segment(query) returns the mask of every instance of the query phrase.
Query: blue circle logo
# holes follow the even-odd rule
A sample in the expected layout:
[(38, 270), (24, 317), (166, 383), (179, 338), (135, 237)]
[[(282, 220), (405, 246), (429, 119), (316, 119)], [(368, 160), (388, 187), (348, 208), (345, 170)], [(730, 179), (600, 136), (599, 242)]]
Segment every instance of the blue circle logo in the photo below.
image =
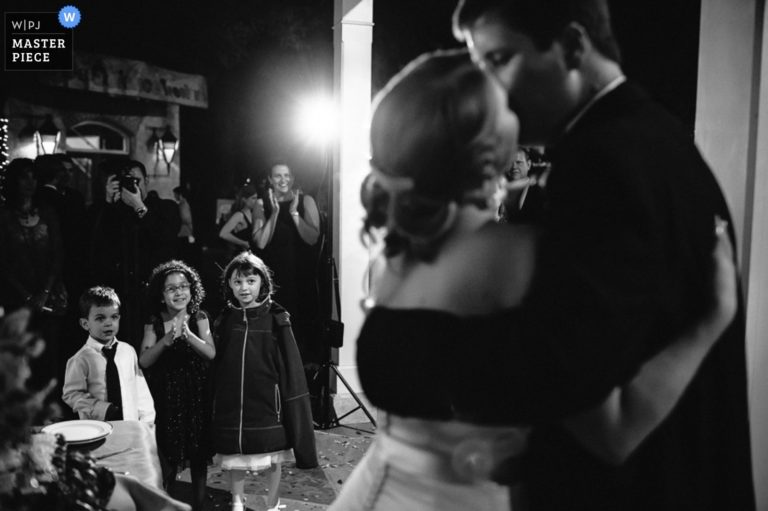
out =
[(81, 19), (81, 14), (78, 8), (71, 5), (66, 6), (62, 7), (58, 14), (58, 19), (61, 25), (65, 28), (74, 28), (80, 23)]

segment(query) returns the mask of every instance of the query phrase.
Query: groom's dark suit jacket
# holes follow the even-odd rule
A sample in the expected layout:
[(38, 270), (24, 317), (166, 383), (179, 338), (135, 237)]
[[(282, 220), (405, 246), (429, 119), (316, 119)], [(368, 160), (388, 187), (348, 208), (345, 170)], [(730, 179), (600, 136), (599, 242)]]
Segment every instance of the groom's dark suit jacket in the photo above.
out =
[[(467, 396), (482, 389), (485, 400), (497, 402), (498, 420), (535, 421), (526, 476), (534, 511), (573, 510), (719, 510), (753, 510), (754, 504), (749, 445), (743, 303), (733, 324), (710, 352), (686, 393), (670, 415), (620, 469), (608, 466), (587, 453), (558, 424), (563, 414), (597, 403), (615, 386), (630, 380), (642, 364), (703, 313), (710, 290), (714, 214), (731, 219), (717, 181), (693, 144), (692, 135), (630, 82), (624, 83), (599, 100), (554, 146), (551, 154), (552, 168), (546, 189), (549, 206), (544, 218), (538, 270), (530, 294), (503, 343), (498, 335), (483, 335), (471, 342), (478, 348), (460, 359), (461, 374), (468, 375)], [(505, 358), (509, 369), (500, 371), (492, 365)]]

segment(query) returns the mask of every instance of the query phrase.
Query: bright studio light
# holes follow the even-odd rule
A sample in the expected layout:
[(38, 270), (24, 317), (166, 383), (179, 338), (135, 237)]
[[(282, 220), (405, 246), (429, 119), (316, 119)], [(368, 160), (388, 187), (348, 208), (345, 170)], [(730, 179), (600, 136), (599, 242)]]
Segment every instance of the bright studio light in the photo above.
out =
[(321, 145), (326, 145), (336, 138), (338, 127), (338, 112), (333, 101), (330, 98), (319, 96), (318, 97), (310, 98), (299, 103), (296, 115), (296, 123), (297, 129), (301, 137), (311, 143)]

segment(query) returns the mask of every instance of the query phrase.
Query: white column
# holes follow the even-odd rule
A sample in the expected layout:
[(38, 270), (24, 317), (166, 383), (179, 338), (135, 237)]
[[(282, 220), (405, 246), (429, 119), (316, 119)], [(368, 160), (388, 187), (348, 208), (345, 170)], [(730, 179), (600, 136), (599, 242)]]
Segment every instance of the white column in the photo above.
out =
[[(355, 359), (355, 342), (364, 317), (359, 304), (363, 294), (362, 282), (368, 263), (368, 252), (361, 243), (359, 234), (364, 211), (360, 203), (359, 192), (362, 181), (368, 171), (369, 149), (368, 127), (371, 98), (371, 53), (373, 18), (373, 0), (335, 0), (334, 13), (334, 59), (335, 93), (340, 109), (340, 143), (334, 158), (333, 207), (335, 214), (333, 220), (334, 254), (339, 265), (341, 305), (342, 318), (345, 324), (344, 346), (339, 352), (339, 368), (356, 393), (360, 389)], [(339, 395), (347, 392), (343, 385), (337, 385)]]
[(701, 13), (696, 125), (696, 141), (721, 183), (731, 208), (739, 242), (739, 251), (747, 303), (747, 353), (753, 462), (758, 510), (768, 511), (768, 370), (768, 307), (768, 94), (768, 20), (765, 9), (765, 0), (702, 0)]

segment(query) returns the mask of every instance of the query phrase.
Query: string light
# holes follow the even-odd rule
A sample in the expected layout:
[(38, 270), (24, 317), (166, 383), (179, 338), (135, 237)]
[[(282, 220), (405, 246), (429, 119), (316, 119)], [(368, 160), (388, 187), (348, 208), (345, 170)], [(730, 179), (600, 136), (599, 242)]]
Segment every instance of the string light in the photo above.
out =
[(9, 119), (4, 117), (0, 119), (0, 197), (4, 198), (4, 193), (5, 173), (10, 160), (8, 137), (9, 131)]

